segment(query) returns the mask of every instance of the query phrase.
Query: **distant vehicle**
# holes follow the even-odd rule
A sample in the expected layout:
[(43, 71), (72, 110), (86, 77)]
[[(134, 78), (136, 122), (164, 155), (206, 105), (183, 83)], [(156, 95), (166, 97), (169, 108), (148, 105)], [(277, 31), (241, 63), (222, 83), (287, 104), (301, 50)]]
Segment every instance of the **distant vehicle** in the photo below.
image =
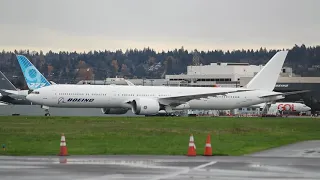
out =
[[(270, 109), (274, 109), (275, 107), (278, 111), (283, 112), (306, 112), (311, 110), (311, 108), (306, 105), (302, 103), (283, 102), (282, 102), (277, 102), (279, 103), (271, 104), (269, 108)], [(251, 106), (252, 107), (257, 107), (261, 109), (264, 108), (265, 104), (266, 103), (262, 103), (260, 104), (259, 104)]]

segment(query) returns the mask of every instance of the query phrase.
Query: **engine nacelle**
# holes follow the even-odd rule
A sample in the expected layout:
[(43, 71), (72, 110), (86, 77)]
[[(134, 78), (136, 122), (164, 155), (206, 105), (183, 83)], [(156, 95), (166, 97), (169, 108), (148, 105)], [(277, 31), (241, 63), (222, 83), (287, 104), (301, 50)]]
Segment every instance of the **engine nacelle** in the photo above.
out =
[(135, 99), (132, 103), (132, 110), (134, 114), (139, 115), (152, 115), (157, 114), (160, 110), (160, 106), (159, 102), (155, 99), (147, 98), (138, 98), (140, 99)]
[(125, 108), (101, 108), (102, 113), (105, 114), (123, 114), (127, 113), (129, 109)]

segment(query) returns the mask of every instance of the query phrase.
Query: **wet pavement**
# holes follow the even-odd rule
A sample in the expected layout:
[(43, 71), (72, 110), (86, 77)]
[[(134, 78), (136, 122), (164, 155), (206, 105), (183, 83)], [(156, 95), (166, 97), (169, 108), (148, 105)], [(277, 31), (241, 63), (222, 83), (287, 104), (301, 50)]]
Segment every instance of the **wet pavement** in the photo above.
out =
[(0, 156), (0, 180), (7, 180), (69, 180), (73, 179), (84, 180), (127, 179), (152, 180), (169, 179), (174, 180), (181, 179), (220, 179), (224, 180), (265, 179), (320, 179), (320, 141), (308, 141), (244, 156), (219, 156), (209, 157), (199, 156), (195, 157), (177, 156), (154, 156), (150, 155), (132, 156), (121, 155), (117, 156), (77, 156), (57, 157), (59, 156), (28, 157)]

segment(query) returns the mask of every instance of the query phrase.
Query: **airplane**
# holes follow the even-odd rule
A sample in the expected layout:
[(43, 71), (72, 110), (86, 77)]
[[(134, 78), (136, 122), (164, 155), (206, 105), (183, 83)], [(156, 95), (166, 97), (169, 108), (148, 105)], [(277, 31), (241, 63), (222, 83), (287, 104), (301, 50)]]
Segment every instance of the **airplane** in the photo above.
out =
[[(7, 105), (11, 104), (16, 105), (38, 105), (35, 103), (33, 103), (26, 99), (26, 96), (32, 91), (28, 90), (21, 90), (15, 87), (1, 71), (0, 72), (0, 105)], [(126, 81), (130, 86), (134, 86), (134, 84), (127, 80)], [(52, 81), (50, 81), (51, 86), (52, 85), (56, 85), (56, 83)], [(32, 87), (30, 88), (34, 90), (34, 88)]]
[(2, 103), (2, 105), (14, 104), (25, 105), (31, 105), (34, 104), (26, 99), (27, 94), (28, 96), (29, 90), (20, 90), (15, 87), (0, 70), (0, 100)]
[(51, 85), (45, 78), (25, 56), (21, 55), (16, 55), (28, 87), (34, 89), (26, 98), (32, 102), (41, 104), (46, 111), (46, 116), (50, 116), (49, 107), (89, 108), (100, 108), (104, 114), (124, 114), (131, 109), (134, 114), (139, 115), (151, 115), (156, 114), (163, 109), (170, 114), (174, 110), (194, 109), (213, 110), (227, 110), (250, 106), (256, 104), (284, 99), (287, 94), (301, 93), (299, 92), (282, 93), (273, 91), (282, 67), (287, 55), (288, 51), (278, 51), (271, 59), (252, 79), (244, 88), (231, 88), (189, 87), (151, 86), (123, 86), (119, 85), (115, 86), (107, 85), (77, 85), (67, 84)]
[[(311, 108), (306, 105), (302, 103), (286, 102), (278, 102), (270, 105), (269, 109), (274, 109), (275, 107), (278, 111), (287, 112), (306, 112), (311, 110)], [(259, 104), (251, 106), (249, 107), (259, 107), (257, 108), (263, 109), (265, 105), (265, 103), (260, 103), (262, 104)]]

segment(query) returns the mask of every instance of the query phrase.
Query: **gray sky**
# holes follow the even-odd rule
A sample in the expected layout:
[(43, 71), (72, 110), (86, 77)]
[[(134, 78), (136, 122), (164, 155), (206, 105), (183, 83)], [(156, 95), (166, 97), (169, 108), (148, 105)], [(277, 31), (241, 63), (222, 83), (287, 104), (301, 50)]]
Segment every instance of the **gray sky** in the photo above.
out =
[(295, 44), (317, 45), (320, 41), (320, 0), (314, 0), (1, 0), (0, 11), (0, 49), (10, 50), (17, 49), (26, 49), (47, 51), (72, 50), (80, 51), (99, 50), (108, 50), (149, 47), (159, 50), (165, 50), (183, 47), (187, 49), (197, 49), (201, 50), (216, 49), (230, 50), (265, 47), (269, 48), (284, 48), (291, 47)]

